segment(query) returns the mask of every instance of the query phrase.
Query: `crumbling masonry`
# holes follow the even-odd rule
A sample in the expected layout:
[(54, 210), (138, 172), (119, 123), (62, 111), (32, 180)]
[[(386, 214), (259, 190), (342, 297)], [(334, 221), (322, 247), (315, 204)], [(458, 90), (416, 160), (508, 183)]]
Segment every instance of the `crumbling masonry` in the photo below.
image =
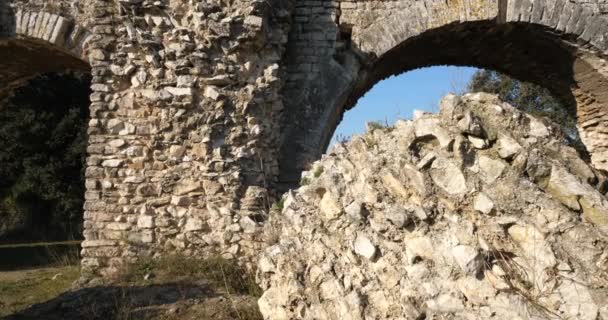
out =
[(391, 75), (426, 66), (442, 64), (469, 65), (494, 69), (547, 87), (563, 99), (577, 102), (576, 112), (581, 134), (597, 169), (608, 169), (608, 68), (605, 58), (608, 53), (608, 0), (238, 0), (28, 0), (7, 0), (0, 2), (0, 99), (38, 73), (83, 69), (92, 73), (85, 214), (84, 271), (93, 278), (110, 274), (125, 262), (140, 256), (180, 251), (188, 255), (221, 254), (228, 257), (253, 257), (263, 245), (261, 231), (268, 209), (281, 192), (298, 184), (300, 172), (321, 155), (344, 112), (376, 82)]

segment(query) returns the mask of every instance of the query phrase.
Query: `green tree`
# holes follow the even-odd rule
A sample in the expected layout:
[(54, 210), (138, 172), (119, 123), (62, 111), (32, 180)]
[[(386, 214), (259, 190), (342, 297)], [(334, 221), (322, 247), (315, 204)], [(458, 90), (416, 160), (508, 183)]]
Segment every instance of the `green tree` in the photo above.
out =
[(82, 226), (82, 210), (84, 198), (84, 168), (87, 140), (87, 128), (90, 80), (88, 76), (73, 74), (45, 74), (35, 78), (26, 85), (16, 90), (11, 98), (0, 107), (0, 241), (31, 240), (55, 240), (80, 237)]
[(488, 70), (478, 70), (471, 79), (468, 85), (468, 92), (486, 92), (496, 94), (503, 100), (511, 104), (515, 107), (536, 117), (545, 117), (549, 119), (560, 126), (566, 137), (567, 142), (577, 149), (582, 155), (586, 155), (586, 150), (580, 139), (576, 125), (575, 105), (570, 105), (554, 97), (548, 89), (528, 82), (519, 81), (499, 72)]

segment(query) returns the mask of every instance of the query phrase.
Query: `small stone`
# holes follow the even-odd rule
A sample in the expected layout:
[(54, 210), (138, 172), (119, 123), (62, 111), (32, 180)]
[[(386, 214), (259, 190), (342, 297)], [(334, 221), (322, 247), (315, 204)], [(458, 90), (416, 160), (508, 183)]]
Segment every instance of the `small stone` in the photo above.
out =
[(91, 85), (91, 90), (95, 92), (110, 92), (110, 88), (108, 85), (102, 84), (95, 84)]
[(482, 178), (486, 183), (490, 184), (500, 177), (505, 169), (506, 169), (506, 165), (502, 161), (493, 159), (486, 156), (479, 156), (479, 166), (481, 170), (482, 174)]
[(244, 23), (245, 25), (254, 27), (259, 29), (260, 28), (263, 26), (263, 21), (264, 21), (262, 17), (251, 15), (252, 16), (247, 16), (244, 21)]
[(186, 223), (184, 229), (186, 232), (191, 231), (199, 231), (203, 229), (203, 223), (201, 219), (199, 218), (189, 218)]
[(492, 201), (487, 195), (483, 193), (479, 193), (476, 197), (474, 201), (474, 209), (485, 214), (487, 214), (491, 213), (494, 207), (494, 203)]
[(392, 195), (400, 198), (405, 199), (409, 198), (410, 193), (408, 191), (398, 179), (392, 174), (392, 173), (388, 172), (382, 176), (382, 181), (384, 185), (389, 191)]
[(405, 269), (407, 273), (408, 278), (412, 280), (418, 280), (422, 279), (429, 274), (430, 271), (426, 265), (422, 263), (417, 263), (419, 264), (410, 265), (406, 266)]
[(354, 250), (357, 254), (366, 258), (370, 260), (373, 259), (377, 252), (377, 249), (373, 244), (367, 237), (359, 235), (356, 239), (354, 245)]
[(181, 146), (177, 146), (173, 145), (175, 146), (171, 146), (169, 150), (169, 155), (174, 158), (182, 158), (185, 153), (186, 149), (185, 147)]
[(257, 229), (257, 223), (249, 217), (242, 217), (239, 222), (239, 224), (243, 230), (245, 234), (251, 234), (256, 233)]
[(202, 189), (202, 185), (200, 181), (196, 181), (191, 179), (185, 179), (180, 181), (175, 185), (173, 189), (173, 193), (178, 196), (187, 194), (193, 192), (198, 191)]
[(408, 215), (404, 209), (396, 209), (396, 208), (386, 212), (385, 215), (388, 221), (396, 227), (401, 228), (409, 224), (411, 221)]
[(433, 256), (434, 252), (434, 248), (431, 239), (425, 236), (420, 236), (422, 237), (418, 237), (406, 240), (406, 246), (409, 252), (407, 253), (411, 256), (409, 258), (410, 262), (417, 257), (422, 257), (431, 260)]
[[(428, 191), (427, 189), (426, 182), (427, 180), (425, 174), (416, 169), (416, 167), (409, 165), (403, 165), (402, 172), (401, 176), (405, 178), (410, 185), (413, 186), (416, 191), (422, 196), (426, 196)], [(434, 154), (433, 152), (428, 154)], [(431, 160), (429, 166), (432, 162)]]
[(415, 208), (414, 206), (413, 212), (416, 217), (417, 218), (422, 221), (426, 220), (429, 216), (427, 212), (424, 208), (416, 206)]
[(466, 180), (461, 170), (456, 164), (449, 160), (441, 158), (436, 159), (431, 166), (431, 172), (430, 172), (433, 182), (445, 192), (451, 195), (459, 195), (463, 194), (467, 191)]
[(137, 226), (141, 229), (149, 229), (154, 228), (154, 217), (152, 216), (143, 215), (138, 218)]
[(178, 76), (177, 79), (177, 86), (181, 88), (189, 88), (194, 86), (195, 81), (193, 77), (189, 75), (186, 75), (182, 76)]
[(443, 294), (434, 299), (428, 300), (425, 303), (428, 310), (440, 313), (455, 313), (464, 310), (464, 306), (463, 302), (459, 299), (452, 296), (448, 294)]
[(125, 145), (126, 144), (125, 140), (121, 139), (114, 139), (116, 140), (111, 140), (109, 143), (109, 145), (115, 148), (119, 148)]
[(171, 200), (171, 204), (178, 206), (185, 207), (189, 206), (191, 203), (192, 202), (190, 197), (184, 196), (173, 196)]
[(458, 245), (451, 250), (452, 255), (457, 263), (461, 268), (464, 273), (471, 275), (476, 275), (482, 270), (484, 261), (483, 262), (483, 257), (479, 254), (478, 250), (472, 247), (464, 245)]
[(357, 202), (353, 202), (345, 208), (345, 212), (349, 218), (350, 218), (354, 221), (360, 222), (365, 220), (364, 208), (363, 207), (361, 203)]
[(200, 82), (207, 85), (223, 86), (228, 85), (234, 83), (234, 79), (233, 81), (229, 76), (230, 75), (218, 75), (213, 77), (207, 78), (200, 78)]
[(204, 95), (205, 97), (210, 99), (216, 101), (221, 97), (221, 94), (216, 87), (212, 86), (207, 86), (204, 91)]
[(525, 254), (533, 263), (536, 267), (545, 268), (551, 268), (557, 264), (556, 258), (552, 250), (550, 245), (545, 238), (547, 236), (535, 227), (531, 225), (516, 225), (511, 226), (508, 230), (508, 234), (523, 250)]
[(516, 140), (511, 137), (507, 135), (502, 135), (498, 140), (498, 152), (500, 157), (504, 159), (511, 159), (518, 153), (519, 153), (522, 148), (520, 144)]
[(488, 281), (479, 280), (473, 276), (461, 277), (463, 278), (458, 279), (457, 284), (460, 291), (464, 294), (468, 301), (475, 305), (483, 305), (487, 303), (488, 299), (492, 298), (496, 293), (496, 291)]
[(442, 98), (442, 99), (439, 106), (440, 108), (440, 112), (442, 115), (446, 115), (448, 119), (452, 119), (456, 106), (460, 103), (460, 97), (456, 95), (452, 94), (449, 94)]
[(474, 137), (476, 136), (469, 135), (467, 138), (474, 148), (479, 149), (484, 149), (488, 148), (489, 144), (487, 140), (482, 138)]
[(109, 132), (113, 134), (117, 134), (122, 130), (123, 130), (125, 126), (123, 121), (122, 121), (118, 119), (110, 119), (107, 123), (107, 128)]
[(414, 133), (415, 132), (415, 137), (420, 138), (433, 137), (439, 141), (441, 148), (445, 149), (449, 147), (453, 141), (453, 139), (450, 135), (449, 132), (442, 127), (439, 119), (429, 118), (425, 118), (415, 121)]
[(579, 210), (581, 209), (579, 200), (580, 196), (587, 194), (590, 191), (581, 183), (577, 177), (572, 174), (565, 168), (561, 166), (554, 165), (551, 169), (551, 174), (546, 190), (564, 205), (574, 210)]
[(535, 137), (545, 137), (550, 135), (549, 129), (542, 122), (535, 118), (529, 116), (530, 120), (530, 124), (529, 135)]
[(417, 169), (421, 170), (426, 168), (430, 165), (431, 165), (434, 160), (436, 159), (437, 155), (435, 152), (430, 152), (424, 156), (418, 163), (417, 166), (416, 164)]
[(113, 240), (84, 240), (81, 245), (83, 248), (96, 247), (103, 247), (105, 246), (110, 247), (115, 246), (119, 243), (118, 242)]
[(319, 205), (319, 208), (321, 212), (328, 220), (332, 220), (338, 218), (342, 212), (342, 209), (340, 205), (330, 192), (325, 192), (325, 193)]
[(168, 87), (164, 87), (165, 91), (169, 92), (171, 95), (179, 97), (186, 96), (192, 96), (193, 94), (193, 89), (191, 88), (186, 88)]
[(466, 111), (463, 118), (459, 121), (457, 125), (461, 132), (481, 138), (485, 137), (485, 132), (481, 123), (478, 117), (474, 115), (471, 111)]
[(123, 160), (116, 159), (112, 159), (110, 160), (106, 160), (102, 162), (102, 165), (103, 167), (116, 168), (122, 165), (123, 164)]

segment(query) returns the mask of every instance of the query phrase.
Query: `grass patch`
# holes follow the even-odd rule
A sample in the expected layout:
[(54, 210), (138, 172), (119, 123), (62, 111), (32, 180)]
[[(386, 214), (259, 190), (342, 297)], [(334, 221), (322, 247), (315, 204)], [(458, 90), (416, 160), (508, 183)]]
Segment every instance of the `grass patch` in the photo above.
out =
[[(256, 303), (262, 292), (255, 282), (253, 274), (231, 261), (218, 256), (205, 259), (196, 257), (188, 257), (177, 255), (168, 255), (158, 259), (141, 259), (135, 263), (127, 265), (114, 281), (100, 287), (79, 289), (78, 302), (68, 295), (63, 295), (79, 277), (79, 265), (66, 265), (62, 267), (23, 271), (0, 272), (0, 318), (22, 312), (30, 318), (41, 319), (62, 317), (65, 310), (56, 309), (58, 314), (49, 314), (47, 305), (62, 304), (61, 300), (75, 305), (69, 310), (74, 310), (76, 317), (84, 319), (111, 319), (122, 320), (139, 319), (160, 320), (164, 319), (243, 320), (263, 320)], [(61, 254), (58, 258), (57, 264), (72, 263), (75, 256)], [(41, 302), (42, 306), (30, 307)]]
[(311, 180), (307, 177), (303, 177), (300, 182), (300, 185), (303, 186), (309, 185), (311, 182)]
[(282, 211), (284, 207), (284, 198), (281, 197), (280, 199), (275, 202), (272, 206), (272, 208), (273, 210)]
[[(199, 304), (190, 307), (178, 315), (180, 319), (209, 319), (226, 320), (230, 319), (243, 320), (263, 320), (257, 305), (257, 300), (263, 293), (255, 281), (255, 276), (243, 268), (237, 265), (235, 261), (228, 260), (219, 256), (208, 258), (185, 257), (181, 255), (171, 255), (156, 259), (143, 259), (126, 267), (118, 279), (120, 285), (149, 285), (170, 283), (189, 284), (200, 282), (207, 283), (217, 297), (208, 299)], [(158, 319), (172, 319), (165, 316)]]
[(313, 174), (315, 178), (317, 178), (321, 176), (324, 171), (324, 168), (320, 166), (316, 168)]
[(128, 266), (118, 279), (121, 283), (142, 285), (149, 284), (155, 284), (173, 282), (187, 280), (199, 280), (204, 279), (217, 288), (222, 288), (230, 294), (242, 294), (260, 297), (262, 292), (255, 282), (255, 276), (236, 264), (236, 262), (225, 259), (219, 256), (205, 259), (190, 257), (186, 257), (179, 255), (170, 255), (157, 259), (143, 259), (133, 264)]
[(383, 123), (380, 121), (371, 121), (366, 123), (367, 128), (369, 132), (372, 132), (376, 130), (382, 130), (387, 128), (388, 126), (388, 124), (387, 123)]
[(59, 268), (53, 268), (25, 271), (15, 271), (0, 273), (0, 317), (9, 315), (13, 313), (24, 309), (31, 305), (49, 300), (68, 290), (79, 277), (79, 266), (72, 265)]

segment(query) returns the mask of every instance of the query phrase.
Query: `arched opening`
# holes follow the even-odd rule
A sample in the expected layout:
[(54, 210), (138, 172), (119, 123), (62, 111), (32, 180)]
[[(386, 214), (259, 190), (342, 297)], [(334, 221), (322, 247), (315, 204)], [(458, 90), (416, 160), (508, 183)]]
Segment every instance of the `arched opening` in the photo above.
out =
[(450, 93), (463, 93), (467, 91), (467, 87), (475, 74), (482, 71), (476, 68), (449, 66), (434, 66), (414, 70), (390, 77), (378, 82), (357, 101), (356, 105), (345, 112), (335, 131), (328, 148), (324, 151), (329, 152), (336, 143), (347, 141), (351, 139), (353, 135), (365, 134), (369, 126), (391, 126), (398, 120), (409, 120), (413, 118), (415, 112), (437, 112), (441, 98)]
[(0, 39), (0, 85), (0, 99), (4, 98), (8, 95), (15, 89), (21, 86), (28, 80), (40, 74), (66, 71), (70, 70), (88, 73), (90, 67), (87, 63), (61, 50), (51, 47), (47, 44), (29, 39), (16, 39)]
[[(577, 107), (567, 111), (577, 118), (582, 139), (592, 156), (594, 164), (598, 169), (605, 169), (604, 145), (598, 115), (604, 114), (603, 107), (608, 102), (607, 69), (602, 52), (574, 35), (565, 35), (538, 24), (516, 22), (499, 24), (496, 19), (468, 22), (451, 23), (411, 36), (402, 36), (405, 40), (391, 46), (399, 37), (386, 31), (382, 34), (382, 22), (378, 22), (378, 28), (371, 27), (353, 37), (352, 30), (347, 28), (341, 31), (341, 42), (348, 44), (334, 57), (335, 63), (317, 78), (305, 102), (319, 109), (318, 114), (308, 118), (313, 122), (297, 121), (313, 128), (305, 137), (298, 137), (297, 133), (285, 133), (294, 140), (304, 141), (283, 146), (280, 181), (287, 186), (295, 186), (301, 172), (324, 151), (345, 111), (355, 106), (358, 99), (379, 81), (388, 77), (424, 67), (443, 65), (466, 66), (495, 70), (522, 81), (527, 81), (546, 88), (565, 105)], [(341, 70), (346, 76), (337, 76), (336, 70)], [(302, 107), (303, 103), (295, 103), (296, 107)], [(298, 163), (297, 157), (304, 159)], [(416, 88), (403, 88), (410, 91)]]
[[(77, 240), (82, 238), (83, 218), (83, 205), (86, 199), (84, 177), (88, 139), (87, 131), (90, 114), (91, 75), (89, 63), (85, 61), (82, 50), (88, 33), (66, 18), (43, 12), (13, 12), (9, 10), (0, 14), (2, 28), (0, 35), (0, 244)], [(7, 254), (16, 257), (2, 262), (2, 269), (52, 263), (49, 253), (54, 252), (45, 246), (34, 246)], [(9, 244), (4, 250), (13, 250)], [(57, 253), (64, 252), (62, 246)]]

